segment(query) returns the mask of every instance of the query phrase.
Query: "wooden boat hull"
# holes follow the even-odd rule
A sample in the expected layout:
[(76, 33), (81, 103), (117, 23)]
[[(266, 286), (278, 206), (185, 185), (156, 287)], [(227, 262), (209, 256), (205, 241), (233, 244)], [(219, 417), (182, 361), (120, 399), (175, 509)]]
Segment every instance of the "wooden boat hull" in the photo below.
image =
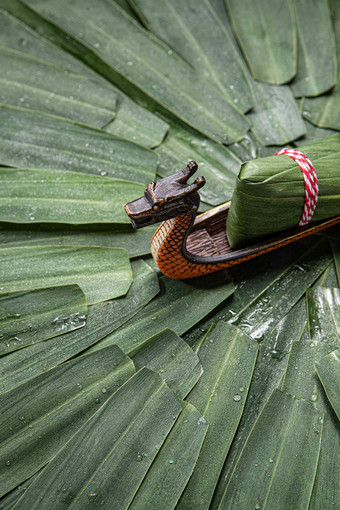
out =
[(199, 177), (192, 184), (188, 184), (188, 179), (197, 171), (197, 164), (192, 160), (184, 170), (180, 171), (173, 175), (155, 182), (150, 183), (145, 191), (144, 196), (126, 205), (125, 208), (135, 229), (159, 222), (163, 222), (153, 236), (151, 243), (151, 251), (157, 265), (164, 274), (174, 279), (182, 279), (200, 276), (233, 266), (242, 262), (272, 251), (336, 225), (340, 223), (340, 216), (299, 227), (260, 239), (256, 242), (239, 249), (232, 249), (228, 242), (226, 232), (226, 221), (231, 202), (227, 202), (198, 216), (197, 212), (200, 201), (198, 191), (205, 183), (204, 177)]
[(228, 242), (226, 234), (226, 221), (231, 202), (229, 201), (196, 217), (195, 221), (188, 235), (185, 246), (185, 253), (188, 259), (198, 264), (208, 264), (225, 262), (232, 266), (282, 247), (332, 227), (340, 223), (340, 216), (335, 217), (305, 226), (283, 231), (272, 236), (269, 236), (247, 246), (239, 249), (232, 249)]

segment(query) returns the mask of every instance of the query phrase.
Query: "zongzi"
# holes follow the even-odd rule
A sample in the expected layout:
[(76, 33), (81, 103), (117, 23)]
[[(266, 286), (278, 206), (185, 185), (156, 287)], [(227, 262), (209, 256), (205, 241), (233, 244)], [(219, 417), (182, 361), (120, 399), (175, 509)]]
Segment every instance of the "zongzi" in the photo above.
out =
[[(227, 219), (227, 235), (229, 243), (232, 248), (238, 248), (251, 243), (254, 239), (302, 225), (302, 219), (304, 211), (307, 191), (303, 172), (296, 161), (286, 153), (273, 156), (245, 162), (240, 169), (232, 199), (230, 210)], [(317, 204), (310, 221), (315, 222), (340, 215), (340, 132), (320, 141), (298, 148), (301, 152), (311, 160), (317, 174), (318, 188)]]

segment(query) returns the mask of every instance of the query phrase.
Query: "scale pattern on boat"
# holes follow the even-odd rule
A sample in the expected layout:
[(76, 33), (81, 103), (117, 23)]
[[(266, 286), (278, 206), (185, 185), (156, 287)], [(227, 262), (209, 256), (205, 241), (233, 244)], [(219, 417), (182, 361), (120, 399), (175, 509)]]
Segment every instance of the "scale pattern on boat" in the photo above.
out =
[(225, 262), (214, 264), (202, 264), (191, 262), (182, 254), (183, 241), (193, 220), (192, 214), (188, 214), (168, 220), (162, 223), (155, 233), (151, 241), (151, 252), (153, 257), (162, 273), (174, 279), (183, 279), (197, 277), (230, 267), (230, 262)]

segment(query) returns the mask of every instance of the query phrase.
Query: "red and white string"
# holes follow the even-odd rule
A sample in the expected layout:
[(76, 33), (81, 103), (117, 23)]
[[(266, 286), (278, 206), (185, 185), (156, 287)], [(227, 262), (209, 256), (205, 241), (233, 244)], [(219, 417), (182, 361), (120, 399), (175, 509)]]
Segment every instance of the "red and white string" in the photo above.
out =
[(310, 222), (315, 210), (318, 199), (318, 195), (319, 191), (317, 175), (313, 165), (310, 159), (300, 151), (296, 149), (284, 148), (273, 155), (286, 155), (292, 158), (298, 165), (303, 174), (305, 190), (305, 201), (302, 216), (298, 226), (302, 226), (306, 225)]

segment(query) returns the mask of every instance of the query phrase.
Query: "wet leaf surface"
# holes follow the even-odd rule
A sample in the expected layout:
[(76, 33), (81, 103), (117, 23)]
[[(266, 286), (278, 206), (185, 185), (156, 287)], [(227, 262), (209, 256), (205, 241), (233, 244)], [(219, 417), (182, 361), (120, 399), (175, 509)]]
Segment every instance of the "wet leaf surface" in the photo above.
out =
[(86, 324), (87, 304), (84, 294), (78, 286), (70, 285), (33, 290), (0, 294), (0, 354), (5, 354), (44, 340), (81, 328)]

